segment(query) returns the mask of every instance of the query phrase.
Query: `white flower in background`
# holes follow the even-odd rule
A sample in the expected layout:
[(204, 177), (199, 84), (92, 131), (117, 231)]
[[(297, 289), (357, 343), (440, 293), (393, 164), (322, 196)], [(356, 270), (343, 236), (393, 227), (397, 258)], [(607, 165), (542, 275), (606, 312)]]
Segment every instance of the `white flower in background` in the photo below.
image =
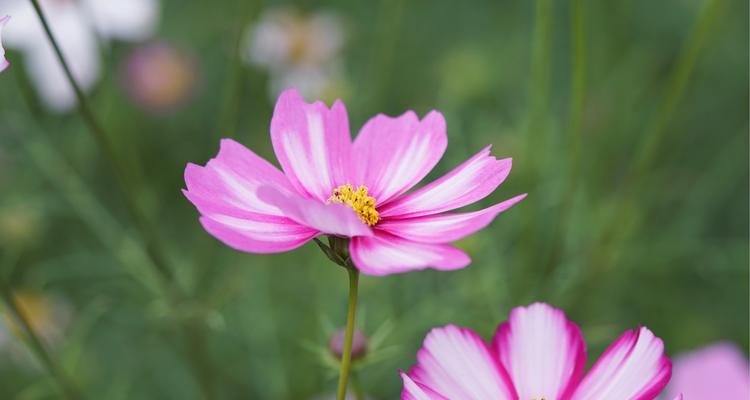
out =
[(5, 57), (5, 51), (2, 45), (2, 30), (10, 18), (10, 16), (7, 16), (0, 18), (0, 72), (1, 72), (8, 68), (10, 64)]
[[(132, 41), (142, 40), (150, 36), (156, 27), (159, 11), (158, 0), (40, 0), (40, 4), (73, 74), (83, 90), (89, 90), (99, 78), (100, 73), (99, 44), (106, 44), (113, 39)], [(23, 53), (25, 67), (38, 93), (46, 105), (57, 111), (67, 111), (76, 105), (75, 95), (33, 8), (28, 0), (0, 0), (0, 13), (12, 15), (15, 21), (4, 30), (7, 47), (17, 49)]]
[(340, 89), (343, 70), (340, 55), (345, 39), (342, 21), (338, 16), (330, 12), (322, 12), (306, 15), (293, 8), (277, 8), (265, 12), (256, 24), (248, 27), (244, 38), (241, 57), (248, 63), (267, 69), (270, 76), (269, 94), (274, 100), (281, 91), (289, 87), (297, 87), (305, 97), (316, 98), (325, 98)]

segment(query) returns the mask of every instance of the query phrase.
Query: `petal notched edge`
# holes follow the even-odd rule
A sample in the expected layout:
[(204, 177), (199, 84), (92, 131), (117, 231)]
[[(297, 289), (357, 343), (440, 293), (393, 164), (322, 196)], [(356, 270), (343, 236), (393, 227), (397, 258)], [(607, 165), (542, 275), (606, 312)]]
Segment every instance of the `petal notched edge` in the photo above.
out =
[(283, 170), (291, 183), (301, 195), (325, 202), (334, 188), (350, 182), (351, 160), (351, 140), (347, 112), (342, 102), (336, 101), (330, 109), (323, 103), (319, 101), (312, 104), (307, 103), (296, 89), (288, 89), (281, 94), (276, 104), (271, 123), (271, 137), (274, 150)]
[(368, 186), (371, 194), (377, 199), (378, 205), (382, 205), (411, 188), (427, 175), (439, 161), (447, 147), (446, 121), (440, 112), (432, 110), (421, 121), (413, 111), (409, 111), (397, 117), (392, 117), (380, 114), (369, 120), (361, 129), (353, 144), (353, 164), (356, 170), (356, 183)]
[(536, 398), (567, 399), (579, 381), (585, 367), (586, 359), (585, 343), (579, 328), (566, 317), (563, 311), (542, 303), (537, 303), (524, 307), (513, 308), (508, 321), (499, 326), (492, 343), (492, 347), (512, 381), (519, 398), (526, 399)]
[(437, 180), (423, 187), (401, 197), (383, 206), (380, 211), (381, 217), (395, 217), (404, 218), (435, 214), (459, 208), (480, 200), (494, 191), (508, 176), (512, 167), (512, 162), (510, 158), (498, 160), (490, 154), (490, 146), (487, 146), (477, 154)]
[(655, 399), (664, 388), (671, 377), (671, 362), (664, 354), (664, 342), (645, 327), (641, 327), (635, 331), (627, 331), (606, 350), (583, 379), (572, 396), (572, 400), (592, 400), (605, 398), (615, 400), (648, 400)]
[(400, 237), (419, 242), (428, 243), (446, 243), (459, 240), (484, 228), (492, 222), (496, 216), (513, 206), (525, 198), (527, 194), (523, 194), (479, 211), (460, 213), (432, 215), (405, 219), (392, 218), (384, 219), (378, 224), (378, 228)]

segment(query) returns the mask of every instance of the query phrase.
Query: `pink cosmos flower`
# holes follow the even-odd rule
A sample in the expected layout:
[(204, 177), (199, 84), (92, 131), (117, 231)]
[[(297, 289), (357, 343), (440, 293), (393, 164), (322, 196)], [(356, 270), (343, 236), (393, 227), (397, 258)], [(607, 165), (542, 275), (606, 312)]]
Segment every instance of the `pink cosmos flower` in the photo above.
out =
[(271, 253), (292, 250), (322, 234), (350, 238), (349, 251), (354, 265), (365, 274), (382, 275), (431, 267), (440, 270), (464, 268), (471, 260), (464, 252), (448, 244), (486, 227), (498, 214), (526, 197), (521, 195), (479, 211), (458, 213), (444, 213), (476, 202), (493, 192), (511, 171), (511, 159), (498, 160), (491, 155), (489, 146), (439, 179), (410, 193), (406, 193), (432, 170), (443, 154), (447, 145), (445, 120), (439, 112), (433, 110), (420, 120), (412, 110), (398, 117), (379, 115), (366, 122), (355, 140), (351, 141), (346, 108), (337, 100), (330, 109), (320, 101), (309, 105), (294, 88), (281, 93), (276, 105), (270, 128), (273, 148), (284, 172), (233, 140), (223, 139), (219, 154), (204, 166), (188, 164), (185, 171), (186, 196), (201, 213), (200, 221), (208, 232), (229, 246), (242, 251), (254, 253)]
[(451, 325), (434, 329), (427, 335), (417, 357), (417, 365), (407, 374), (401, 373), (404, 384), (402, 400), (498, 400), (502, 399), (539, 400), (647, 400), (656, 398), (667, 383), (671, 374), (671, 362), (663, 353), (663, 342), (645, 327), (626, 332), (610, 346), (582, 379), (586, 360), (586, 348), (579, 328), (567, 319), (563, 312), (546, 304), (538, 303), (512, 310), (509, 320), (498, 327), (492, 342), (489, 346), (473, 331)]
[(739, 399), (750, 399), (750, 370), (746, 356), (735, 346), (729, 343), (716, 343), (690, 353), (675, 358), (673, 378), (667, 389), (670, 398), (678, 393), (683, 393), (688, 400)]
[(5, 16), (0, 19), (0, 72), (1, 72), (8, 68), (10, 64), (5, 57), (5, 51), (2, 45), (2, 29), (11, 17), (9, 16)]

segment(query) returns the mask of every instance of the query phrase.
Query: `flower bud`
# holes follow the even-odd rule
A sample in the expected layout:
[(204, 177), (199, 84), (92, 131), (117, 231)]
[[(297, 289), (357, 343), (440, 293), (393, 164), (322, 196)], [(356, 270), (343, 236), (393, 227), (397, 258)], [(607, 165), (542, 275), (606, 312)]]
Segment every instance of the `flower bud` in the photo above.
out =
[[(359, 330), (355, 330), (353, 334), (351, 359), (354, 360), (364, 357), (367, 351), (367, 337)], [(329, 348), (332, 354), (338, 359), (342, 357), (345, 339), (345, 329), (340, 329), (333, 334), (329, 342)]]

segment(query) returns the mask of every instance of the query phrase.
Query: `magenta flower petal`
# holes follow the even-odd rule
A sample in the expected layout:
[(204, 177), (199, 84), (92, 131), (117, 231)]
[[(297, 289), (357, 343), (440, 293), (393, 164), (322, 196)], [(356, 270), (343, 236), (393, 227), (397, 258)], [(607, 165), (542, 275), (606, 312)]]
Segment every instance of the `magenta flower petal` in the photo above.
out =
[(507, 376), (482, 339), (471, 330), (449, 325), (442, 328), (435, 328), (427, 334), (422, 347), (417, 354), (417, 365), (408, 374), (413, 381), (425, 386), (449, 399), (506, 399), (517, 398)]
[(434, 215), (401, 219), (386, 219), (378, 224), (378, 228), (393, 234), (407, 239), (425, 243), (445, 243), (459, 240), (482, 229), (491, 223), (498, 214), (508, 209), (526, 197), (526, 193), (479, 211), (462, 213)]
[(210, 217), (204, 216), (199, 219), (205, 230), (227, 245), (237, 250), (255, 253), (274, 253), (288, 251), (300, 247), (318, 234), (317, 230), (305, 227), (285, 218), (269, 216), (254, 218), (237, 218), (224, 215), (214, 215)]
[(435, 392), (431, 389), (425, 386), (415, 382), (405, 373), (401, 372), (400, 374), (402, 378), (403, 382), (402, 400), (448, 400), (448, 399)]
[(314, 199), (308, 199), (294, 193), (284, 193), (270, 186), (260, 188), (259, 193), (261, 200), (276, 207), (285, 215), (291, 219), (303, 225), (317, 230), (326, 234), (348, 237), (373, 236), (372, 230), (360, 220), (356, 212), (346, 205), (335, 203), (330, 204), (322, 203)]
[(2, 30), (11, 17), (9, 16), (5, 16), (0, 19), (0, 72), (1, 72), (8, 68), (10, 64), (5, 57), (5, 51), (2, 45)]
[(667, 384), (671, 375), (671, 362), (663, 353), (664, 347), (662, 340), (654, 336), (652, 332), (645, 327), (641, 327), (636, 331), (627, 331), (607, 349), (584, 378), (573, 395), (572, 400), (597, 400), (601, 399), (616, 400), (650, 400), (655, 398)]
[(567, 399), (580, 379), (585, 367), (586, 357), (585, 344), (579, 328), (567, 319), (563, 312), (546, 304), (538, 303), (525, 307), (513, 308), (508, 321), (498, 327), (492, 345), (505, 369), (509, 375), (520, 399)]
[(371, 237), (356, 237), (351, 240), (350, 247), (351, 256), (355, 266), (365, 274), (378, 276), (401, 272), (431, 268), (442, 270), (451, 270), (463, 268), (469, 264), (471, 260), (464, 252), (452, 246), (444, 244), (437, 244), (419, 243), (395, 236), (383, 231), (375, 230), (375, 235)]
[(510, 172), (512, 165), (511, 158), (499, 160), (490, 155), (490, 146), (488, 146), (444, 176), (433, 182), (415, 191), (384, 205), (380, 211), (381, 217), (414, 217), (434, 214), (462, 207), (482, 199), (488, 195), (503, 182)]
[(412, 187), (428, 174), (441, 158), (447, 146), (446, 124), (443, 115), (436, 111), (432, 111), (420, 121), (415, 112), (409, 111), (398, 117), (390, 117), (381, 114), (374, 117), (365, 124), (356, 138), (353, 145), (354, 162), (357, 172), (357, 181), (367, 186), (380, 205), (403, 193)]
[(330, 111), (323, 102), (307, 104), (296, 89), (288, 89), (281, 94), (276, 104), (271, 124), (271, 134), (274, 151), (287, 177), (300, 194), (325, 202), (330, 196), (333, 188), (349, 183), (351, 148), (351, 142), (346, 109), (340, 101), (335, 102)]
[(684, 394), (687, 399), (694, 400), (729, 399), (750, 399), (750, 370), (747, 359), (741, 350), (729, 343), (717, 343), (678, 357), (674, 361), (673, 375), (667, 391), (670, 398), (680, 393)]
[(182, 191), (201, 213), (201, 223), (208, 232), (229, 246), (239, 250), (260, 253), (268, 253), (286, 251), (299, 247), (320, 232), (301, 225), (286, 217), (275, 207), (269, 206), (258, 198), (257, 191), (260, 186), (273, 185), (280, 190), (294, 192), (282, 172), (260, 157), (240, 144), (229, 139), (223, 139), (221, 143), (219, 154), (204, 167), (189, 163), (185, 170), (185, 178), (187, 190)]
[(269, 185), (286, 192), (295, 192), (283, 173), (274, 166), (242, 145), (230, 139), (222, 139), (218, 155), (207, 163), (205, 167), (192, 164), (188, 164), (185, 170), (185, 179), (187, 190), (192, 196), (191, 200), (199, 210), (207, 203), (221, 204), (228, 208), (234, 208), (242, 210), (271, 215), (284, 216), (277, 208), (262, 201), (258, 198), (257, 191), (259, 187)]

